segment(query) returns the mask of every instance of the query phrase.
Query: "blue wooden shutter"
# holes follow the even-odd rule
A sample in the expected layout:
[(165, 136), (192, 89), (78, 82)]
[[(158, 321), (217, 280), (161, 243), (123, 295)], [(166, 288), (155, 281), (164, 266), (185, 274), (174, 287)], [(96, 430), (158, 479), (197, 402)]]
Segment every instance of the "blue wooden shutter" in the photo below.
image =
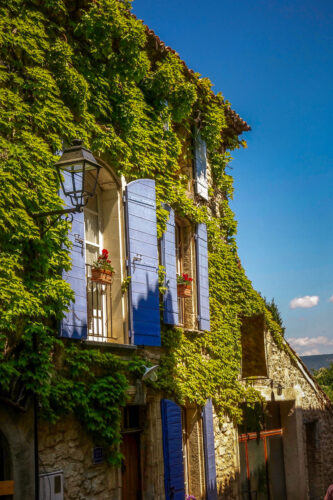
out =
[(131, 278), (129, 289), (130, 321), (130, 334), (131, 342), (137, 345), (161, 346), (158, 276), (158, 251), (156, 217), (155, 181), (150, 179), (139, 179), (128, 184), (126, 188), (126, 217), (127, 239), (128, 273)]
[(195, 130), (194, 137), (194, 160), (195, 182), (196, 192), (199, 196), (205, 200), (208, 200), (208, 193), (207, 170), (207, 159), (206, 144), (197, 130)]
[(208, 262), (207, 227), (206, 229), (206, 224), (201, 223), (197, 224), (196, 233), (196, 247), (197, 269), (197, 281), (198, 303), (198, 310), (199, 330), (210, 330), (210, 321), (209, 298)]
[(211, 399), (209, 399), (203, 410), (203, 431), (204, 443), (205, 465), (206, 487), (207, 500), (216, 500), (217, 498), (216, 471), (215, 460), (214, 430), (213, 423), (213, 412), (212, 403)]
[(166, 224), (166, 230), (161, 241), (161, 250), (162, 264), (165, 268), (165, 283), (168, 289), (164, 296), (164, 308), (163, 319), (166, 324), (174, 325), (178, 325), (178, 309), (177, 286), (176, 252), (175, 243), (175, 219), (174, 210), (164, 204), (164, 208), (169, 212), (169, 218)]
[[(69, 239), (72, 243), (72, 248), (70, 252), (70, 256), (72, 261), (72, 266), (71, 270), (67, 272), (63, 272), (63, 279), (70, 284), (75, 295), (75, 302), (70, 302), (69, 310), (66, 314), (60, 325), (60, 336), (80, 339), (85, 339), (87, 336), (87, 292), (86, 285), (85, 262), (84, 227), (84, 213), (80, 212), (73, 215), (72, 229), (69, 232)], [(66, 197), (61, 190), (61, 196), (69, 207), (72, 206), (69, 198)]]
[(163, 443), (164, 467), (165, 493), (166, 500), (184, 500), (185, 496), (182, 439), (181, 408), (175, 402), (165, 399), (161, 400), (161, 408)]

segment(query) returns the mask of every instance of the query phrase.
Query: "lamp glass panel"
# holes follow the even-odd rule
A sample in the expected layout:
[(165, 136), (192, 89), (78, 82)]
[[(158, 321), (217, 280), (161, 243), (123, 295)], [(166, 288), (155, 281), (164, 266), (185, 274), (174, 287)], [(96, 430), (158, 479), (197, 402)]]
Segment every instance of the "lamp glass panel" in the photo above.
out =
[(82, 194), (84, 187), (84, 164), (73, 164), (75, 165), (70, 165), (62, 167), (63, 179), (63, 188), (65, 195), (74, 196), (72, 195), (78, 194), (79, 196)]

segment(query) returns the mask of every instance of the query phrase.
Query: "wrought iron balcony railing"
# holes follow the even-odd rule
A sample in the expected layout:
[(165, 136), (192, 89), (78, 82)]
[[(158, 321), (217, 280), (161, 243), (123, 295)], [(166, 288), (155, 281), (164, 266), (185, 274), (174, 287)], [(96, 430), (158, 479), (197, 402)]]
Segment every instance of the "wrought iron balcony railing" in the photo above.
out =
[(92, 266), (86, 263), (87, 289), (88, 323), (88, 339), (91, 340), (108, 342), (112, 337), (112, 285), (91, 280), (91, 270)]

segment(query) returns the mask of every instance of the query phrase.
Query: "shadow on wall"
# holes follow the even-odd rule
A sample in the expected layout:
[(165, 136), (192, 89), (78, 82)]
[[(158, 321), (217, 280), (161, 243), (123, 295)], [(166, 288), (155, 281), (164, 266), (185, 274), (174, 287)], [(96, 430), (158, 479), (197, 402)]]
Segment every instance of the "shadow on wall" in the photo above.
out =
[[(161, 330), (160, 324), (161, 320), (160, 295), (158, 281), (158, 268), (155, 268), (157, 272), (152, 273), (151, 266), (146, 266), (143, 263), (134, 270), (129, 290), (132, 309), (131, 323), (132, 339), (135, 345), (160, 346), (161, 344), (160, 334)], [(144, 267), (150, 267), (149, 271)]]
[(239, 500), (240, 497), (238, 493), (239, 489), (239, 485), (240, 477), (238, 473), (230, 474), (221, 481), (218, 481), (217, 485), (218, 493), (218, 500)]
[[(294, 500), (303, 500), (307, 498), (311, 500), (323, 500), (328, 487), (333, 481), (333, 411), (329, 408), (320, 410), (314, 409), (303, 410), (294, 406), (292, 401), (283, 401), (282, 406), (282, 463), (277, 453), (277, 448), (272, 442), (268, 448), (268, 472), (276, 477), (269, 477), (270, 491), (273, 483), (277, 484), (279, 480), (283, 481), (283, 477), (279, 476), (279, 467), (283, 466), (286, 485), (286, 494), (277, 497), (272, 490), (269, 499), (274, 500), (286, 500), (290, 497)], [(231, 452), (223, 447), (223, 440), (222, 436), (221, 445), (217, 447), (217, 454), (220, 450), (220, 456), (216, 455), (218, 495), (219, 500), (250, 500), (246, 483), (243, 493), (240, 488), (241, 476), (246, 482), (247, 473), (245, 461), (241, 462), (241, 470), (230, 471), (235, 458)], [(258, 466), (264, 463), (264, 454), (261, 460), (249, 452), (249, 468), (251, 476), (250, 487), (252, 494), (252, 500), (257, 497), (260, 489), (258, 480), (259, 474)], [(262, 500), (268, 499), (267, 492), (260, 492)], [(260, 436), (253, 444), (257, 444), (256, 450), (259, 450)], [(229, 470), (229, 474), (224, 474), (224, 470)], [(230, 463), (226, 462), (228, 455)]]

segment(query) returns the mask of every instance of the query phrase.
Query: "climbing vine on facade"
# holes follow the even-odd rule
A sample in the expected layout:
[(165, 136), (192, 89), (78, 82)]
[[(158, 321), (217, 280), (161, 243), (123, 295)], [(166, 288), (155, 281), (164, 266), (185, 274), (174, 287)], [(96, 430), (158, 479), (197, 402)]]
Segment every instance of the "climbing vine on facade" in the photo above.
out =
[[(63, 413), (74, 412), (96, 438), (116, 448), (120, 438), (120, 406), (124, 405), (129, 373), (134, 375), (142, 372), (144, 360), (121, 361), (115, 356), (65, 344), (57, 338), (57, 325), (72, 296), (72, 291), (60, 274), (71, 266), (66, 248), (68, 223), (61, 220), (43, 235), (45, 222), (34, 215), (40, 211), (60, 209), (63, 204), (57, 194), (58, 186), (54, 168), (55, 154), (64, 142), (80, 136), (87, 146), (107, 160), (119, 176), (124, 175), (127, 180), (147, 177), (156, 179), (158, 234), (163, 235), (167, 214), (161, 203), (166, 203), (193, 222), (207, 222), (209, 236), (209, 269), (212, 327), (211, 333), (184, 332), (178, 329), (165, 329), (162, 335), (166, 353), (162, 360), (159, 388), (172, 393), (181, 401), (194, 401), (202, 405), (211, 396), (220, 417), (227, 413), (236, 420), (240, 418), (239, 402), (256, 400), (256, 393), (239, 382), (240, 352), (240, 316), (264, 313), (269, 327), (279, 342), (280, 329), (266, 309), (263, 299), (254, 291), (239, 262), (235, 240), (236, 223), (228, 202), (232, 195), (232, 178), (224, 171), (230, 160), (230, 150), (244, 145), (238, 132), (229, 127), (227, 117), (231, 105), (219, 94), (214, 96), (209, 80), (187, 70), (176, 54), (153, 44), (151, 33), (130, 12), (130, 2), (114, 0), (75, 1), (69, 0), (8, 0), (0, 9), (0, 305), (0, 386), (3, 394), (10, 394), (14, 380), (38, 395), (44, 414), (53, 419)], [(201, 206), (186, 196), (187, 178), (181, 171), (179, 164), (192, 151), (182, 147), (184, 134), (188, 136), (194, 127), (198, 127), (207, 144), (213, 181), (210, 206)]]

